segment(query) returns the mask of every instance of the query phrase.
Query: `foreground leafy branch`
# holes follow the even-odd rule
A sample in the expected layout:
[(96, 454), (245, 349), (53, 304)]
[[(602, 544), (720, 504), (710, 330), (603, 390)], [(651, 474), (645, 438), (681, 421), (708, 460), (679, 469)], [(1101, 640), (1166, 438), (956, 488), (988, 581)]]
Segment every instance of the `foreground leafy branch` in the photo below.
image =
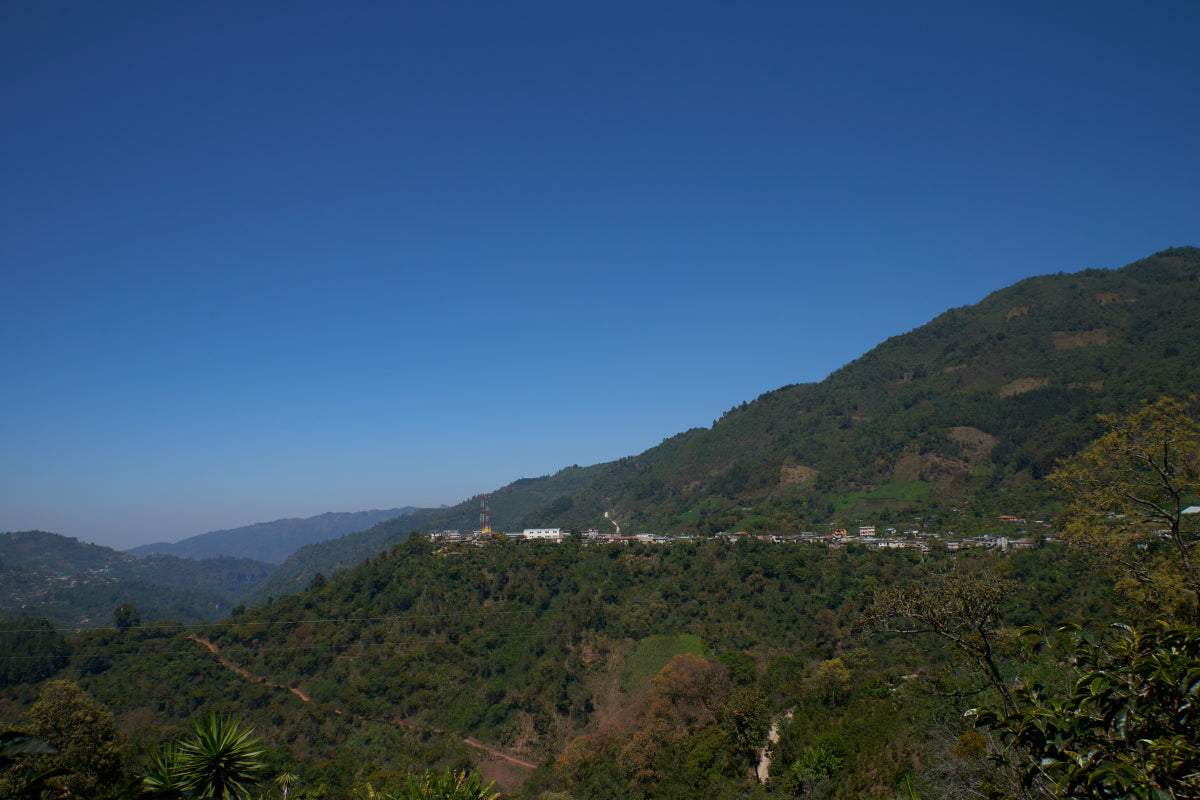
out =
[(1088, 800), (1195, 800), (1200, 797), (1200, 627), (1159, 623), (1143, 629), (1113, 624), (1104, 636), (1094, 636), (1077, 627), (1065, 627), (1048, 636), (1037, 628), (1024, 628), (1020, 637), (1031, 650), (1044, 650), (1078, 675), (1068, 696), (1056, 697), (1041, 686), (1019, 686), (1013, 694), (1019, 710), (1006, 714), (980, 708), (969, 712), (977, 726), (994, 732), (1004, 747), (996, 760), (1021, 768), (1025, 785), (1048, 797)]
[(1001, 669), (997, 646), (997, 633), (1000, 623), (1000, 606), (1015, 590), (1015, 582), (991, 575), (952, 570), (930, 575), (926, 580), (879, 591), (864, 616), (866, 623), (879, 630), (910, 635), (931, 634), (942, 637), (979, 669), (988, 682), (999, 694), (1006, 709), (1015, 713), (1017, 707)]
[(1071, 502), (1060, 519), (1067, 539), (1108, 561), (1116, 570), (1125, 590), (1149, 613), (1183, 617), (1195, 622), (1200, 618), (1200, 566), (1197, 562), (1197, 515), (1185, 513), (1200, 497), (1200, 426), (1195, 417), (1196, 398), (1185, 402), (1165, 397), (1126, 416), (1100, 416), (1108, 431), (1082, 452), (1066, 462), (1049, 478)]

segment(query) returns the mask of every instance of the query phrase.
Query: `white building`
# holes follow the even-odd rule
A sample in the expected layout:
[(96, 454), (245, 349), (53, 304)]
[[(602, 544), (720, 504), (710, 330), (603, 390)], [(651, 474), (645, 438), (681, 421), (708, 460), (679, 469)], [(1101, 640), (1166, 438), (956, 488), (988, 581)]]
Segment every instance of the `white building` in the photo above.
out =
[(548, 539), (557, 542), (561, 542), (564, 535), (563, 529), (559, 528), (543, 528), (539, 529), (524, 529), (523, 536), (528, 539)]

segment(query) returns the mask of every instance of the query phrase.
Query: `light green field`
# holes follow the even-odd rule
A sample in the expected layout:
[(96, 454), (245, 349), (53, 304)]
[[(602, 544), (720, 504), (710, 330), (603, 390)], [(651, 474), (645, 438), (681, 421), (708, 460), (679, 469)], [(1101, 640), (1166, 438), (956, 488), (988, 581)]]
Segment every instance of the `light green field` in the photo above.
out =
[(880, 508), (889, 503), (902, 504), (928, 501), (932, 490), (932, 483), (918, 480), (886, 484), (869, 492), (863, 491), (848, 493), (840, 496), (835, 502), (835, 508), (840, 511), (851, 510), (858, 506)]
[(637, 643), (630, 655), (622, 676), (623, 689), (628, 691), (657, 674), (671, 659), (680, 654), (704, 655), (706, 648), (703, 641), (699, 636), (687, 634), (677, 635), (657, 635), (644, 638)]

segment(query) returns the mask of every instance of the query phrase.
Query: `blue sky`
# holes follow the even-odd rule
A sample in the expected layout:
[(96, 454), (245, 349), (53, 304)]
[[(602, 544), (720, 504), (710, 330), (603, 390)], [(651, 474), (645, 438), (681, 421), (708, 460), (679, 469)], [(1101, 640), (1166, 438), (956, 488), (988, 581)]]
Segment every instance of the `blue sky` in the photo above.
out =
[(1200, 244), (1200, 5), (1193, 3), (516, 3), (8, 3), (0, 13), (0, 349), (0, 530), (44, 529), (121, 548), (284, 517), (409, 505), (452, 504), (520, 478), (632, 455), (781, 384), (819, 380), (882, 341), (1030, 275), (1122, 265), (1172, 245)]

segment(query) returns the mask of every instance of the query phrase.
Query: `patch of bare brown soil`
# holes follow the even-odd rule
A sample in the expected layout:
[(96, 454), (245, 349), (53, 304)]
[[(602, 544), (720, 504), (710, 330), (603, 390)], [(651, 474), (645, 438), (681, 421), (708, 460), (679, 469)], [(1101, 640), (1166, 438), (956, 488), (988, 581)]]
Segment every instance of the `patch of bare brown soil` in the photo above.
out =
[(142, 728), (159, 728), (159, 722), (157, 716), (153, 710), (148, 707), (138, 707), (122, 715), (120, 719), (121, 728), (126, 731), (135, 731)]
[(799, 485), (815, 477), (819, 474), (817, 470), (811, 467), (802, 465), (796, 465), (790, 466), (786, 465), (781, 468), (780, 483), (780, 487)]
[(1014, 306), (1006, 313), (1006, 321), (1010, 320), (1017, 317), (1023, 316), (1028, 314), (1030, 310), (1030, 306)]
[(972, 461), (980, 460), (988, 455), (998, 442), (998, 438), (972, 426), (959, 426), (951, 429), (948, 435), (950, 440), (967, 448)]
[(632, 715), (628, 700), (621, 687), (621, 675), (631, 644), (608, 652), (606, 667), (588, 682), (592, 693), (595, 710), (593, 718), (597, 723), (595, 728), (601, 731), (624, 727), (631, 720)]

